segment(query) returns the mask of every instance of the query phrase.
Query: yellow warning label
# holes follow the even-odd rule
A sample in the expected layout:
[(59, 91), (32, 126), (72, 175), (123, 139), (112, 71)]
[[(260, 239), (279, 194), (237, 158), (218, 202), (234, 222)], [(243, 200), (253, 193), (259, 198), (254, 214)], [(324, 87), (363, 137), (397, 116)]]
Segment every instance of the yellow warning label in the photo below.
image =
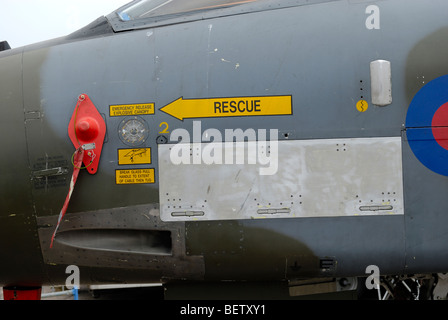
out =
[(259, 116), (282, 115), (292, 115), (292, 96), (262, 96), (258, 97), (242, 97), (220, 98), (190, 99), (186, 99), (180, 98), (160, 109), (162, 111), (180, 120), (188, 118), (230, 117), (235, 116)]
[(151, 148), (140, 148), (138, 149), (119, 149), (118, 152), (118, 159), (119, 165), (123, 165), (144, 164), (151, 164)]
[(153, 103), (150, 103), (146, 104), (141, 104), (119, 105), (111, 105), (110, 108), (110, 116), (114, 117), (115, 116), (122, 116), (143, 115), (151, 115), (155, 113), (155, 104)]
[(133, 169), (129, 170), (116, 170), (116, 184), (150, 184), (155, 183), (155, 169)]

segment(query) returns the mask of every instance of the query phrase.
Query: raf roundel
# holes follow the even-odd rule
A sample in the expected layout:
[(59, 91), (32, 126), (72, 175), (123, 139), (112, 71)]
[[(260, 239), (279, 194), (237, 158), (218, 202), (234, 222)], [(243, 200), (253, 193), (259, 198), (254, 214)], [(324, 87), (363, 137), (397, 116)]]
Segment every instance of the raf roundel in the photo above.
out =
[(429, 169), (441, 175), (448, 176), (448, 74), (433, 80), (426, 85), (416, 94), (411, 103), (407, 113), (406, 124), (406, 131), (409, 144), (417, 159)]

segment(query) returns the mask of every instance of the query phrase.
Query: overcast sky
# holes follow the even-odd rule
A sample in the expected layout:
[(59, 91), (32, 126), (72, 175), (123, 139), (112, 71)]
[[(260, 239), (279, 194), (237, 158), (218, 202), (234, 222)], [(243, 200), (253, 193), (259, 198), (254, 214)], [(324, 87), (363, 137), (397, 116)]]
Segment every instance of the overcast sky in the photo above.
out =
[(14, 48), (33, 43), (55, 38), (69, 34), (77, 30), (93, 21), (100, 16), (106, 15), (132, 0), (0, 0), (1, 15), (0, 22), (0, 41), (7, 40), (12, 48)]

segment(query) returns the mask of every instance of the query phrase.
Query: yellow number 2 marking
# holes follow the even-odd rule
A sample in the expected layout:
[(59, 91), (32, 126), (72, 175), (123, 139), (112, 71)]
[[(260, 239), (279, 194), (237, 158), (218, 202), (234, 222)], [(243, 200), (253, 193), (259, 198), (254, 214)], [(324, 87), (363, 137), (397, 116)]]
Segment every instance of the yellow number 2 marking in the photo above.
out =
[(164, 127), (164, 129), (163, 130), (158, 133), (160, 134), (166, 134), (170, 132), (168, 130), (169, 126), (167, 122), (162, 122), (162, 124), (161, 122), (159, 126), (160, 128)]

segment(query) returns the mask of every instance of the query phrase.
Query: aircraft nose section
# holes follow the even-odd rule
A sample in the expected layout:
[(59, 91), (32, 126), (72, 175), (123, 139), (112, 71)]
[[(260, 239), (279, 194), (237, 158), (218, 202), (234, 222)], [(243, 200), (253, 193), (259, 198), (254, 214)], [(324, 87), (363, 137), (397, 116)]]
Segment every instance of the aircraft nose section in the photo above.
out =
[(99, 125), (95, 118), (89, 117), (85, 117), (81, 119), (76, 123), (76, 133), (79, 139), (85, 141), (93, 140), (94, 139), (98, 136), (99, 132)]

